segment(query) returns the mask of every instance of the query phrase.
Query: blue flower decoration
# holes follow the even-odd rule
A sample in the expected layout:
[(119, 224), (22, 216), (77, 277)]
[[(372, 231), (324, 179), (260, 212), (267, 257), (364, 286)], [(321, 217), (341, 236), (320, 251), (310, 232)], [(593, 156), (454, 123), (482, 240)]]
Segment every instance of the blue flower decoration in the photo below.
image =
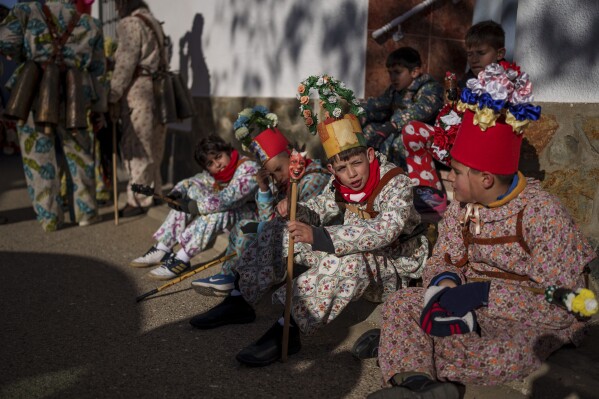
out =
[(53, 142), (50, 138), (46, 136), (41, 136), (36, 142), (35, 147), (35, 151), (38, 153), (47, 153), (51, 150), (53, 146)]
[(56, 174), (56, 173), (55, 169), (53, 165), (49, 163), (48, 163), (41, 166), (39, 173), (42, 178), (46, 180), (51, 180), (55, 178)]

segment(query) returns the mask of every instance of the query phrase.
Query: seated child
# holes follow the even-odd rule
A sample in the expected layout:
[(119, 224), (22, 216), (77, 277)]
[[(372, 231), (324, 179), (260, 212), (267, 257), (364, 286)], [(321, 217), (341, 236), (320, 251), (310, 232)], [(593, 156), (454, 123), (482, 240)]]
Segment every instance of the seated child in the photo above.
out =
[(391, 84), (381, 96), (369, 99), (363, 105), (366, 112), (362, 118), (363, 132), (369, 146), (381, 151), (390, 161), (400, 166), (405, 166), (405, 151), (401, 133), (404, 126), (412, 120), (416, 120), (432, 124), (437, 113), (443, 104), (443, 87), (429, 75), (422, 72), (422, 65), (420, 56), (417, 50), (409, 47), (402, 47), (389, 54), (386, 64)]
[[(424, 288), (408, 288), (395, 294), (384, 304), (379, 360), (384, 382), (393, 386), (373, 394), (368, 398), (459, 398), (457, 387), (448, 381), (464, 384), (493, 385), (525, 377), (539, 367), (542, 361), (564, 344), (580, 342), (584, 324), (570, 312), (546, 301), (547, 288), (554, 285), (572, 289), (584, 287), (583, 269), (596, 255), (558, 199), (542, 189), (539, 181), (525, 178), (518, 170), (522, 130), (530, 120), (538, 120), (541, 108), (530, 105), (532, 94), (527, 75), (514, 68), (506, 71), (496, 63), (487, 68), (487, 79), (464, 90), (461, 98), (470, 100), (457, 106), (466, 111), (451, 152), (451, 178), (455, 197), (439, 226), (439, 237), (424, 273)], [(493, 97), (507, 89), (513, 89), (505, 100)], [(490, 81), (501, 82), (491, 93), (486, 90)], [(483, 104), (499, 106), (494, 110)]]
[[(239, 258), (243, 252), (256, 237), (258, 230), (262, 230), (264, 223), (272, 220), (275, 216), (275, 208), (281, 201), (287, 197), (287, 190), (289, 182), (289, 165), (290, 159), (289, 142), (276, 126), (278, 118), (266, 108), (262, 106), (242, 110), (234, 125), (236, 136), (241, 142), (243, 146), (253, 153), (262, 166), (257, 175), (259, 189), (255, 197), (258, 210), (260, 224), (253, 220), (242, 220), (231, 230), (226, 254), (236, 253)], [(299, 201), (306, 201), (320, 194), (325, 188), (329, 182), (330, 174), (322, 166), (320, 160), (314, 160), (306, 159), (306, 172), (298, 184)], [(205, 295), (225, 295), (234, 288), (235, 277), (231, 270), (231, 265), (235, 262), (235, 258), (223, 263), (221, 272), (215, 275), (193, 281), (192, 286)], [(250, 130), (260, 132), (257, 136), (251, 139)], [(268, 181), (272, 176), (273, 184)]]
[[(430, 213), (436, 213), (441, 217), (447, 206), (447, 196), (443, 191), (443, 187), (436, 170), (435, 159), (443, 165), (450, 166), (449, 152), (461, 120), (462, 112), (457, 112), (451, 100), (441, 109), (433, 127), (421, 121), (412, 121), (403, 127), (402, 136), (407, 154), (406, 159), (408, 176), (416, 186), (414, 195), (416, 208), (421, 214)], [(460, 89), (465, 88), (468, 79), (477, 78), (479, 73), (488, 65), (503, 60), (505, 52), (504, 41), (505, 36), (502, 26), (492, 21), (483, 21), (472, 26), (466, 33), (465, 40), (467, 59), (470, 68), (458, 85)], [(450, 75), (445, 79), (451, 79)]]
[[(340, 86), (341, 82), (326, 76), (311, 76), (300, 85), (302, 112), (311, 131), (317, 131), (306, 93), (312, 87), (317, 87), (324, 107), (326, 120), (317, 126), (328, 160), (327, 168), (333, 175), (330, 180), (332, 189), (304, 203), (298, 204), (296, 221), (286, 222), (281, 217), (271, 221), (232, 267), (236, 275), (235, 288), (221, 304), (191, 319), (190, 323), (196, 328), (210, 329), (229, 324), (251, 323), (256, 317), (253, 307), (268, 290), (285, 279), (289, 236), (293, 236), (296, 263), (306, 266), (308, 270), (297, 277), (293, 282), (292, 317), (289, 340), (289, 354), (297, 353), (301, 348), (300, 333), (311, 334), (337, 317), (350, 302), (362, 296), (368, 288), (378, 294), (378, 300), (406, 285), (410, 279), (419, 278), (428, 253), (428, 242), (418, 228), (420, 219), (413, 206), (409, 179), (382, 155), (376, 155), (374, 149), (366, 146), (361, 127), (355, 114), (360, 113), (351, 91)], [(255, 343), (242, 350), (236, 357), (239, 362), (253, 366), (265, 366), (281, 358), (282, 317)], [(351, 114), (341, 117), (342, 111), (337, 105), (339, 91), (351, 105)], [(286, 291), (284, 286), (274, 292), (273, 301), (285, 305)], [(343, 224), (330, 224), (337, 220), (343, 215)]]
[[(177, 183), (168, 196), (182, 204), (179, 208), (171, 210), (160, 228), (152, 235), (156, 243), (145, 254), (129, 263), (133, 267), (145, 267), (161, 265), (150, 272), (150, 277), (160, 280), (166, 280), (176, 277), (190, 268), (190, 259), (204, 250), (213, 243), (218, 234), (231, 227), (240, 219), (256, 218), (256, 207), (253, 201), (257, 186), (254, 176), (258, 170), (258, 164), (241, 155), (218, 136), (213, 135), (200, 139), (196, 146), (194, 156), (196, 161), (204, 171)], [(177, 243), (182, 246), (176, 254), (172, 250)]]

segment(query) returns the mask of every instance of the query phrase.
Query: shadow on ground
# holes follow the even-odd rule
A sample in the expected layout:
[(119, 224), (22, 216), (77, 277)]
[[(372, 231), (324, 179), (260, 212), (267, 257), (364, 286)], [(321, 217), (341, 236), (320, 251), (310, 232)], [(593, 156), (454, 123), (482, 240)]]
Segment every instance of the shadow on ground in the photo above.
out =
[(234, 358), (235, 354), (269, 328), (281, 310), (272, 306), (267, 298), (259, 305), (257, 322), (246, 326), (229, 326), (210, 331), (198, 331), (191, 328), (185, 318), (142, 333), (144, 313), (156, 311), (150, 306), (142, 307), (133, 300), (139, 293), (131, 280), (112, 265), (91, 258), (43, 253), (0, 252), (3, 275), (0, 281), (0, 313), (3, 319), (0, 325), (0, 397), (5, 398), (164, 397), (343, 397), (350, 393), (361, 372), (362, 364), (353, 360), (348, 352), (333, 350), (346, 335), (353, 318), (335, 320), (321, 335), (304, 339), (304, 349), (286, 364), (278, 363), (263, 369), (252, 369), (239, 365)]

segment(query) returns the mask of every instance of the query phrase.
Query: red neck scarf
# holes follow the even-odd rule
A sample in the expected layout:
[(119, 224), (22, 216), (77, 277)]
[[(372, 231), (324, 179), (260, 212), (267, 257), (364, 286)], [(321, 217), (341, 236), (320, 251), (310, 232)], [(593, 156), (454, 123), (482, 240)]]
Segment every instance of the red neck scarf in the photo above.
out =
[(230, 157), (230, 161), (228, 165), (222, 170), (212, 175), (215, 180), (220, 184), (228, 183), (232, 178), (238, 166), (239, 154), (237, 150), (232, 150)]
[(369, 164), (369, 177), (367, 182), (362, 191), (355, 191), (341, 184), (336, 180), (333, 181), (334, 186), (341, 194), (346, 201), (354, 203), (366, 202), (380, 181), (380, 169), (378, 159), (375, 158), (372, 163)]

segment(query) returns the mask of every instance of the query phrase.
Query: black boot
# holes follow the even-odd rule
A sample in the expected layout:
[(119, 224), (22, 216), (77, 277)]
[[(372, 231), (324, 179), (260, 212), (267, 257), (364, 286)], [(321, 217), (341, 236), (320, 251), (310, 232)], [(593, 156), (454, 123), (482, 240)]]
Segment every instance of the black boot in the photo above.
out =
[(228, 295), (223, 302), (206, 312), (191, 318), (190, 323), (193, 327), (201, 329), (210, 329), (230, 324), (244, 324), (253, 322), (256, 317), (254, 309), (244, 299), (241, 295), (237, 296)]
[[(259, 367), (266, 366), (280, 359), (282, 355), (282, 347), (283, 327), (277, 321), (259, 340), (245, 348), (237, 354), (236, 359), (241, 363), (254, 367)], [(289, 333), (288, 356), (300, 352), (301, 346), (299, 327), (291, 325)]]
[(378, 357), (378, 350), (380, 339), (380, 329), (371, 329), (366, 332), (359, 337), (352, 348), (351, 352), (354, 357), (360, 360), (365, 359), (374, 358)]
[(459, 392), (456, 385), (448, 382), (442, 382), (431, 379), (424, 375), (415, 375), (408, 378), (399, 385), (377, 391), (369, 395), (366, 399), (459, 399)]

